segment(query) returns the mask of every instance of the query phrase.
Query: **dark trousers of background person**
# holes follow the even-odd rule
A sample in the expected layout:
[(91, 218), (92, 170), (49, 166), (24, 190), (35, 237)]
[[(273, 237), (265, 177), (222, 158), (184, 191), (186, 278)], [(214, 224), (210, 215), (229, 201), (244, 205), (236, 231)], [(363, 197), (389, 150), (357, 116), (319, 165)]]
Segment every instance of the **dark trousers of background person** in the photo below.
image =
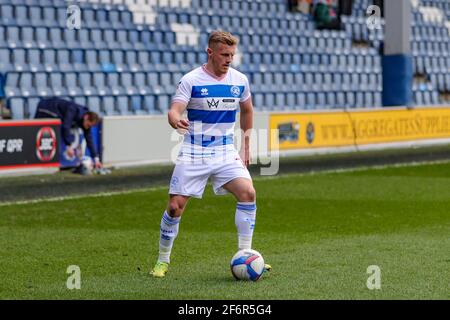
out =
[(338, 3), (338, 12), (337, 14), (340, 19), (341, 14), (342, 15), (350, 16), (352, 15), (353, 1), (354, 0), (339, 0)]
[(298, 1), (300, 0), (287, 0), (288, 2), (288, 10), (291, 12), (296, 12), (298, 9)]

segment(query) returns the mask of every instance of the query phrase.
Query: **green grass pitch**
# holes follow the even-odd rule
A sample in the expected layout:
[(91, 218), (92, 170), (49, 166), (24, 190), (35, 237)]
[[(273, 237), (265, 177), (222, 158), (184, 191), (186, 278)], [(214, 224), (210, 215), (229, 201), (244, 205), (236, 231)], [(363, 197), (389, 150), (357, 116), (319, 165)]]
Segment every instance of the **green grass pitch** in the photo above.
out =
[[(173, 249), (170, 270), (165, 279), (153, 279), (148, 273), (157, 256), (160, 220), (167, 201), (167, 187), (100, 197), (85, 197), (64, 200), (0, 206), (0, 299), (450, 299), (450, 164), (442, 163), (341, 172), (255, 178), (258, 211), (253, 245), (273, 267), (273, 271), (254, 283), (233, 280), (228, 264), (236, 250), (237, 238), (234, 223), (235, 200), (230, 196), (214, 196), (209, 185), (202, 200), (191, 200), (180, 224), (180, 232)], [(78, 265), (81, 271), (81, 290), (69, 290), (66, 286), (69, 265)], [(373, 264), (381, 269), (381, 289), (369, 290), (366, 283), (370, 275), (366, 270)]]

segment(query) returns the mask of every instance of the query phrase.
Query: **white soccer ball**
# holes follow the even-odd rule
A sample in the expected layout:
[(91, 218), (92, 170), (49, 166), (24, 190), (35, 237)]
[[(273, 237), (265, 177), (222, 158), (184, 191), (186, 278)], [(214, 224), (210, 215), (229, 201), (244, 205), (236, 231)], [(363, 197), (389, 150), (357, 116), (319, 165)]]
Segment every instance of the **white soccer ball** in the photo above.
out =
[(244, 249), (238, 251), (232, 258), (230, 263), (231, 271), (234, 277), (238, 280), (246, 280), (257, 281), (261, 276), (264, 271), (265, 264), (262, 255), (258, 251), (250, 249)]

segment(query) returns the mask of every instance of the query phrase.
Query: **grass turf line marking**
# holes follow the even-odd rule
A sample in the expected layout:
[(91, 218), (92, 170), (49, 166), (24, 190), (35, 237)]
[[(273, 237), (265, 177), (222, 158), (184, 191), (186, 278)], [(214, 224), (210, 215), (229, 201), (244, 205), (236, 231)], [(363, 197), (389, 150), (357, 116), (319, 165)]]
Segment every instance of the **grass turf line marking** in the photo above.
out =
[[(442, 164), (450, 163), (450, 160), (436, 160), (438, 161), (420, 162), (415, 162), (395, 164), (368, 166), (363, 166), (355, 168), (348, 168), (324, 170), (313, 170), (309, 172), (295, 173), (289, 173), (271, 176), (259, 176), (252, 179), (258, 181), (271, 180), (281, 178), (308, 176), (314, 175), (334, 173), (338, 173), (355, 172), (369, 170), (380, 170), (390, 168), (412, 167), (419, 166)], [(138, 188), (130, 190), (122, 191), (103, 192), (93, 195), (83, 194), (68, 196), (45, 198), (7, 202), (0, 202), (0, 207), (16, 205), (22, 205), (46, 202), (55, 202), (67, 200), (72, 200), (86, 198), (96, 198), (105, 197), (135, 193), (154, 191), (167, 188), (167, 186), (162, 186), (145, 188)]]

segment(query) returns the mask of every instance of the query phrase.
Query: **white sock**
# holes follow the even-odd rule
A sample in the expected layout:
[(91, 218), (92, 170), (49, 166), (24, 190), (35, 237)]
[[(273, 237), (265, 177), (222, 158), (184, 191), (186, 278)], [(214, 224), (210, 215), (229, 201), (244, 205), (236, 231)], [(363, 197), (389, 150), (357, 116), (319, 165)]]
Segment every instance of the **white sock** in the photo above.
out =
[(251, 249), (253, 232), (255, 224), (256, 216), (256, 202), (238, 202), (236, 207), (235, 222), (237, 228), (238, 234), (238, 249)]
[(160, 228), (159, 256), (158, 261), (170, 263), (170, 256), (174, 240), (178, 234), (179, 224), (181, 217), (174, 218), (170, 217), (166, 210), (162, 218)]

